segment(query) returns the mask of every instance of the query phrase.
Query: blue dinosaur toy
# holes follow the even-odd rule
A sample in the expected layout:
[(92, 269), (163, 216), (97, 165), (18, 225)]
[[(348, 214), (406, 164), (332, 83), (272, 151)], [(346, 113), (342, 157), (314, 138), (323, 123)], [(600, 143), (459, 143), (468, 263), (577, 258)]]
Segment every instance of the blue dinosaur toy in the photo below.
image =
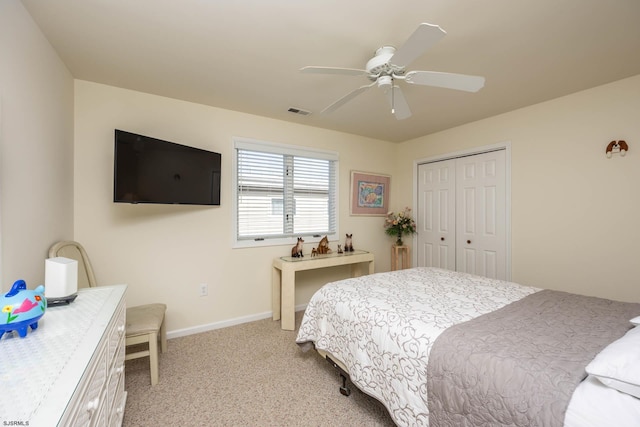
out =
[(10, 291), (3, 295), (0, 295), (0, 305), (2, 312), (0, 315), (0, 339), (6, 332), (17, 331), (21, 338), (26, 337), (29, 327), (33, 330), (37, 329), (38, 325), (38, 321), (44, 314), (47, 306), (47, 302), (44, 296), (44, 286), (40, 285), (36, 289), (32, 290), (27, 289), (25, 280), (18, 280), (13, 285)]

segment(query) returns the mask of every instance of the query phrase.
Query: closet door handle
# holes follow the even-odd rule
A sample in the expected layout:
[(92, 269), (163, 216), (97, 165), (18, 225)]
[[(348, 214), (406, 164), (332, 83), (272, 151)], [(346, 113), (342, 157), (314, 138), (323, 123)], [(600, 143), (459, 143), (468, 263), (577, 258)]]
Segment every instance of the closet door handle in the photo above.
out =
[(442, 236), (440, 240), (443, 241), (446, 239), (443, 237)]
[(467, 240), (467, 244), (471, 244), (471, 240)]

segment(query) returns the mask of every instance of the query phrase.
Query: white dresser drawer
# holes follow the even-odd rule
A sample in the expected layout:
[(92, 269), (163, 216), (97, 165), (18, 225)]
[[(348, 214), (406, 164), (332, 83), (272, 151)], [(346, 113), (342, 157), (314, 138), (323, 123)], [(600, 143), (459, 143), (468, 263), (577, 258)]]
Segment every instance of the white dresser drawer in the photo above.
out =
[(108, 400), (107, 404), (112, 411), (117, 401), (117, 389), (119, 382), (123, 383), (124, 375), (125, 341), (125, 337), (122, 337), (120, 344), (116, 351), (111, 368), (111, 372), (108, 379), (107, 392)]
[(114, 406), (111, 413), (110, 427), (120, 427), (123, 421), (124, 413), (126, 402), (127, 393), (124, 388), (125, 380), (124, 376), (121, 376), (120, 380), (117, 386), (116, 391)]
[(112, 420), (122, 419), (126, 394), (124, 390), (124, 372), (117, 369), (123, 363), (124, 354), (125, 296), (126, 285), (116, 285), (79, 290), (77, 300), (66, 306), (49, 307), (40, 321), (37, 329), (30, 331), (27, 337), (15, 339), (2, 339), (0, 355), (0, 365), (5, 372), (12, 372), (13, 376), (6, 376), (5, 388), (11, 391), (12, 399), (0, 399), (0, 414), (6, 419), (27, 421), (33, 426), (78, 426), (87, 427), (111, 425)]
[(104, 342), (96, 354), (97, 360), (93, 362), (87, 374), (83, 379), (73, 399), (77, 403), (71, 411), (72, 425), (87, 426), (92, 425), (92, 421), (95, 420), (98, 410), (106, 396), (103, 392), (107, 378), (107, 357), (106, 353), (107, 347)]
[(109, 416), (106, 399), (102, 399), (100, 406), (96, 414), (92, 418), (90, 426), (93, 427), (108, 427)]
[(126, 313), (126, 309), (125, 305), (123, 301), (118, 307), (114, 316), (112, 325), (110, 325), (110, 332), (108, 340), (109, 344), (109, 358), (112, 359), (121, 343), (120, 341), (125, 337), (125, 333), (126, 321), (125, 317)]

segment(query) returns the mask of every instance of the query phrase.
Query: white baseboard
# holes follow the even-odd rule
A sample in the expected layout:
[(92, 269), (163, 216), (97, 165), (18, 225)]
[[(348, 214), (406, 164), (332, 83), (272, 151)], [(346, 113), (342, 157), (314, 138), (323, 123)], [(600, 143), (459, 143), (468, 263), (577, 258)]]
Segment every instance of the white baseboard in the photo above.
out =
[[(176, 338), (223, 328), (251, 322), (261, 320), (268, 318), (272, 318), (273, 312), (265, 312), (260, 313), (207, 324), (171, 331), (167, 331), (167, 339)], [(296, 312), (305, 310), (307, 305), (306, 304), (294, 307)]]

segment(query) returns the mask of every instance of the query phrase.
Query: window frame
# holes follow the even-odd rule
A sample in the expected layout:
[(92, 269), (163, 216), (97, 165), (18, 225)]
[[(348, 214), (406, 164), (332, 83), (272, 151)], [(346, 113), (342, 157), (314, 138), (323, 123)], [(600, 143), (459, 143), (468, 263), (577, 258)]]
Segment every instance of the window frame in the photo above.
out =
[(263, 240), (247, 239), (239, 239), (238, 220), (238, 150), (242, 149), (270, 153), (334, 161), (335, 165), (334, 211), (335, 219), (335, 233), (325, 233), (311, 236), (304, 235), (304, 243), (317, 243), (326, 235), (329, 240), (338, 240), (340, 235), (339, 228), (339, 153), (334, 151), (271, 142), (241, 137), (233, 137), (233, 147), (232, 198), (233, 202), (232, 223), (232, 248), (239, 248), (292, 245), (297, 243), (297, 235), (285, 237), (272, 237), (264, 236)]

